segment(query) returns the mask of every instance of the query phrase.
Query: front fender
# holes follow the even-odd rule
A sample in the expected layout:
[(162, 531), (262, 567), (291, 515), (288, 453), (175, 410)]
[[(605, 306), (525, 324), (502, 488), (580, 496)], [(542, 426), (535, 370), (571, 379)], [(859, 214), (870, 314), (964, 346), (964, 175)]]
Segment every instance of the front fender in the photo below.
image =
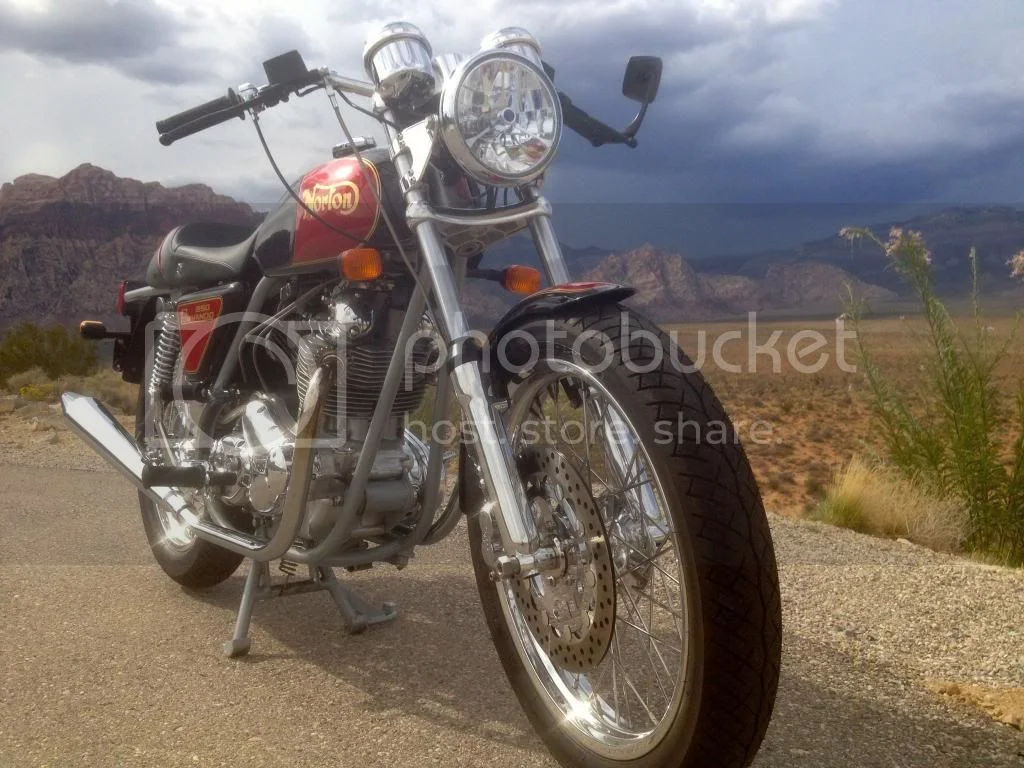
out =
[(616, 284), (600, 282), (576, 282), (558, 285), (543, 289), (523, 299), (510, 309), (496, 324), (490, 334), (490, 340), (492, 347), (506, 334), (514, 328), (528, 321), (540, 318), (572, 316), (604, 304), (615, 304), (631, 296), (636, 292), (633, 288)]

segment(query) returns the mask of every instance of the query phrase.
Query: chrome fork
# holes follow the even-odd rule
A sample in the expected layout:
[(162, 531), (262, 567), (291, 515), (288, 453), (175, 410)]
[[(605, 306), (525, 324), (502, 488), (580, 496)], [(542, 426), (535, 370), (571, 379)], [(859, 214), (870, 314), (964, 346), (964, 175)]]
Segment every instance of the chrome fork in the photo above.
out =
[[(429, 275), (434, 298), (433, 305), (449, 345), (450, 376), (456, 398), (474, 430), (472, 441), (491, 503), (481, 511), (482, 525), (496, 524), (505, 555), (498, 557), (485, 556), (497, 577), (522, 576), (560, 566), (561, 555), (557, 548), (541, 547), (539, 534), (522, 482), (504, 423), (487, 394), (480, 350), (465, 318), (453, 270), (437, 225), (432, 219), (433, 211), (421, 181), (436, 138), (428, 121), (419, 129), (412, 129), (408, 140), (385, 125), (395, 168), (405, 188), (406, 219), (416, 236), (425, 268)], [(550, 209), (534, 188), (527, 191), (538, 204), (528, 223), (550, 280), (554, 284), (568, 282), (568, 272), (548, 213)]]

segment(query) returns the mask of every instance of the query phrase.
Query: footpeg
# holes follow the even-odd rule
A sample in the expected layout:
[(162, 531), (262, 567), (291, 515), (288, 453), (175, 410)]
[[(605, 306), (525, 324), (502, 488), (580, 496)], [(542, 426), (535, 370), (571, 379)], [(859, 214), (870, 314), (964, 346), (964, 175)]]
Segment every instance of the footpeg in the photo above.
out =
[(141, 476), (142, 485), (146, 488), (160, 487), (183, 488), (203, 488), (211, 486), (233, 486), (237, 481), (237, 476), (234, 472), (220, 471), (209, 472), (202, 465), (182, 466), (159, 466), (146, 464), (143, 468)]

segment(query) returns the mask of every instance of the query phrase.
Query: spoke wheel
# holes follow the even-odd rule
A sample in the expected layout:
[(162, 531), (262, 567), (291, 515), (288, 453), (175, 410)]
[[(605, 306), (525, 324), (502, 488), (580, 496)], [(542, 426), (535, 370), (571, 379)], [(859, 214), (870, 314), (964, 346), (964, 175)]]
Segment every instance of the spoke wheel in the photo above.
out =
[[(471, 552), (485, 617), (505, 672), (528, 718), (557, 761), (572, 768), (744, 768), (752, 762), (767, 729), (777, 688), (781, 651), (781, 603), (770, 531), (752, 471), (732, 425), (707, 383), (657, 327), (626, 308), (605, 306), (578, 318), (528, 320), (494, 347), (507, 353), (498, 373), (510, 396), (504, 417), (543, 547), (560, 553), (560, 567), (528, 578), (494, 581), (484, 555), (502, 549), (499, 541), (484, 541), (479, 512), (487, 500), (480, 473), (466, 445), (460, 465), (460, 502), (468, 518)], [(594, 598), (604, 593), (595, 539), (606, 542), (614, 604)], [(602, 622), (612, 616), (611, 636)]]
[[(539, 361), (537, 368), (548, 372), (534, 376), (515, 391), (508, 421), (517, 453), (533, 452), (546, 457), (542, 464), (563, 464), (561, 471), (544, 475), (564, 498), (585, 497), (574, 506), (595, 509), (606, 554), (608, 578), (598, 585), (601, 599), (587, 608), (601, 634), (587, 649), (598, 663), (579, 663), (558, 638), (553, 619), (538, 608), (537, 593), (546, 589), (574, 592), (583, 585), (569, 574), (508, 581), (499, 589), (503, 611), (517, 631), (519, 651), (563, 719), (574, 725), (587, 747), (613, 760), (644, 755), (663, 738), (683, 697), (689, 644), (686, 596), (675, 533), (665, 497), (640, 438), (620, 406), (595, 376), (584, 368), (559, 361)], [(570, 550), (575, 542), (563, 538), (560, 544)]]

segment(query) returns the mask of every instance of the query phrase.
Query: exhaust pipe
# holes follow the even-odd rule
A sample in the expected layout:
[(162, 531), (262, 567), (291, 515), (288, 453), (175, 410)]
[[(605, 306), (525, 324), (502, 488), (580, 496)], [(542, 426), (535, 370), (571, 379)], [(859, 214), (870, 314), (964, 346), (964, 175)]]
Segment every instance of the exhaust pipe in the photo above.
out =
[(105, 460), (156, 503), (169, 507), (197, 536), (234, 552), (261, 562), (277, 559), (286, 553), (294, 541), (304, 517), (311, 479), (312, 447), (319, 425), (323, 402), (331, 384), (333, 370), (329, 365), (318, 368), (310, 379), (305, 396), (300, 408), (291, 472), (280, 521), (273, 536), (268, 542), (242, 532), (217, 525), (201, 518), (178, 490), (167, 487), (144, 487), (143, 472), (146, 462), (137, 442), (95, 398), (69, 392), (62, 395), (61, 404), (64, 415), (71, 428)]
[(174, 489), (165, 487), (148, 488), (143, 485), (142, 476), (146, 463), (136, 441), (110, 413), (104, 406), (91, 397), (68, 392), (61, 396), (62, 411), (70, 427), (105, 460), (155, 502), (164, 504), (180, 515), (191, 510), (185, 498)]

